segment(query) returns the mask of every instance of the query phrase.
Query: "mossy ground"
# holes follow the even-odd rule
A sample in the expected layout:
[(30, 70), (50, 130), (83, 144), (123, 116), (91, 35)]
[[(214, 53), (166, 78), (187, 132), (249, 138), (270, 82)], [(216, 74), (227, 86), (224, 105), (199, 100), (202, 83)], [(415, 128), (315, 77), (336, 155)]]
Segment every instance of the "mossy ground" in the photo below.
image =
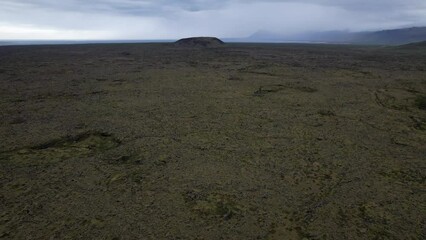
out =
[(415, 104), (416, 102), (416, 105), (419, 109), (426, 110), (426, 96), (418, 96), (416, 99)]
[(426, 213), (424, 187), (425, 181), (426, 113), (423, 109), (421, 97), (426, 94), (425, 53), (400, 49), (350, 46), (276, 44), (228, 44), (219, 48), (194, 49), (177, 47), (172, 44), (102, 45), (0, 47), (0, 116), (0, 238), (13, 239), (425, 239), (424, 225)]
[(11, 164), (26, 165), (35, 166), (45, 164), (53, 163), (71, 158), (78, 158), (87, 157), (99, 152), (107, 150), (118, 146), (119, 142), (112, 137), (106, 134), (87, 132), (89, 133), (84, 133), (77, 136), (69, 136), (32, 147), (23, 148), (1, 153), (0, 156), (6, 160)]

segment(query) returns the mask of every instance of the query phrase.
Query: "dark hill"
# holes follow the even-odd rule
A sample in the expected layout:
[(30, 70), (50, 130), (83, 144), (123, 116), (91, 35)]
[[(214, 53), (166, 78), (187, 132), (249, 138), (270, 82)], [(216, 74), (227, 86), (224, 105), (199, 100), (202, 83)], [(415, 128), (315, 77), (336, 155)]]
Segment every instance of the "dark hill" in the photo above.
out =
[(179, 46), (190, 47), (214, 47), (219, 46), (224, 44), (224, 42), (217, 38), (213, 37), (193, 37), (191, 38), (187, 38), (181, 39), (175, 42), (175, 45)]
[(420, 41), (422, 42), (418, 42), (402, 45), (398, 47), (402, 48), (426, 48), (426, 41)]
[(416, 42), (425, 41), (426, 39), (426, 27), (415, 27), (411, 28), (399, 29), (390, 30), (386, 30), (374, 32), (370, 32), (358, 33), (354, 35), (351, 41), (355, 43), (368, 44), (377, 44), (396, 45), (407, 44)]

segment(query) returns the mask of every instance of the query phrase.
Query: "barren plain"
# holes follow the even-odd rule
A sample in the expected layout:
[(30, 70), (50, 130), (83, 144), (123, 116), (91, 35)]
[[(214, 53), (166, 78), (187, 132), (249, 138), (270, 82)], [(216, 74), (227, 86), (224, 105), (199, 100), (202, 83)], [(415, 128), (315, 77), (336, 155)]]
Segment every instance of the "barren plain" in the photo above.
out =
[(125, 44), (0, 47), (0, 238), (11, 239), (426, 239), (426, 49), (339, 45), (269, 44), (232, 44), (211, 48), (181, 48), (169, 43), (156, 44)]

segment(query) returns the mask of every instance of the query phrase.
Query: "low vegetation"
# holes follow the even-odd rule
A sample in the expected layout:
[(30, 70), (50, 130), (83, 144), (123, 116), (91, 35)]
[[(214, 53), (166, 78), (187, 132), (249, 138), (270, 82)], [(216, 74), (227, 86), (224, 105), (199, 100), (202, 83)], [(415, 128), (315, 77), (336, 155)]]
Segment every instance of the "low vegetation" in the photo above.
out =
[(424, 188), (425, 174), (426, 85), (425, 78), (426, 55), (420, 51), (389, 47), (283, 44), (221, 44), (217, 46), (199, 45), (192, 40), (184, 47), (171, 43), (0, 47), (0, 105), (2, 122), (0, 129), (0, 238), (9, 239), (304, 239), (425, 239), (424, 220), (426, 213)]

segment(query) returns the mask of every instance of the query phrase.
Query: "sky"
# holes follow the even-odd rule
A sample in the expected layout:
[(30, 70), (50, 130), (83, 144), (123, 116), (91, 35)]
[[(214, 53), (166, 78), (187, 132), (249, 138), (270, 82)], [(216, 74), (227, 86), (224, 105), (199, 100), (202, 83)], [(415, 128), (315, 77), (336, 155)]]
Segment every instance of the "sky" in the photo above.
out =
[(194, 36), (214, 36), (222, 38), (241, 38), (249, 36), (259, 31), (272, 32), (287, 36), (308, 32), (343, 30), (346, 31), (364, 31), (399, 28), (417, 26), (426, 26), (426, 0), (261, 0), (102, 0), (0, 0), (0, 39), (45, 40), (119, 40), (172, 39)]

